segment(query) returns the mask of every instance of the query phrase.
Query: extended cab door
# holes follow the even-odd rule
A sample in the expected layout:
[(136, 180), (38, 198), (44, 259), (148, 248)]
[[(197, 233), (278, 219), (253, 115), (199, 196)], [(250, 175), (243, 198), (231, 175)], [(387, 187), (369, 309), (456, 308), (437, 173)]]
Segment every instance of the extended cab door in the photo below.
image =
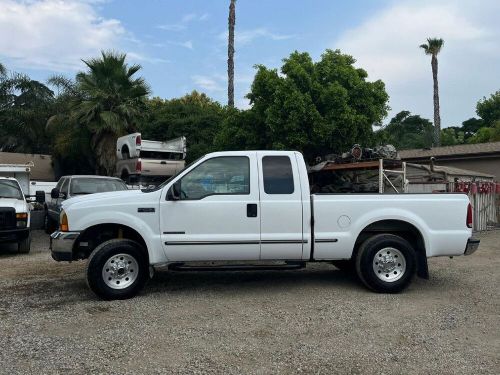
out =
[(162, 235), (162, 241), (169, 261), (237, 260), (258, 260), (260, 255), (260, 215), (258, 177), (256, 152), (230, 154), (226, 153), (209, 157), (172, 181), (176, 189), (176, 197), (170, 197), (166, 188), (162, 195), (160, 206), (160, 228)]
[(289, 152), (258, 152), (259, 177), (261, 182), (260, 186), (261, 232), (261, 259), (285, 259), (289, 260), (302, 259), (303, 245), (307, 243), (303, 233), (303, 210), (302, 195), (298, 165), (294, 154)]

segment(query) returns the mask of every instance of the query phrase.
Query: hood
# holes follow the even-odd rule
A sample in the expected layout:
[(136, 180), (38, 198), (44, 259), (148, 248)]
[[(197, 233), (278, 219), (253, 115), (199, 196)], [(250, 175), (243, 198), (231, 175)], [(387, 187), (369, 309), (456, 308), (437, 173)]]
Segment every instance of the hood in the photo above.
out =
[(98, 193), (76, 196), (64, 201), (61, 208), (66, 209), (76, 204), (91, 204), (109, 201), (112, 202), (121, 201), (119, 200), (125, 201), (139, 196), (144, 193), (140, 190), (126, 190), (122, 191), (116, 191), (112, 192)]
[(16, 213), (25, 212), (29, 212), (28, 203), (24, 200), (15, 199), (11, 198), (0, 198), (0, 207), (7, 207), (14, 208), (16, 212)]

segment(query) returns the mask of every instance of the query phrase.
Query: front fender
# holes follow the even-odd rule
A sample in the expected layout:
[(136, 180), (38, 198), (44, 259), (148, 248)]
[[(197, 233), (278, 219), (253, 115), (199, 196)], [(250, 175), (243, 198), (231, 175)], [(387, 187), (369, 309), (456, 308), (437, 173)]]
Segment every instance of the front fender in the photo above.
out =
[[(113, 216), (109, 217), (110, 210), (102, 212), (98, 211), (91, 212), (80, 216), (71, 214), (71, 209), (67, 212), (70, 230), (82, 232), (91, 227), (99, 225), (110, 224), (122, 225), (130, 228), (138, 232), (146, 244), (151, 264), (166, 262), (167, 258), (161, 245), (161, 239), (159, 229), (158, 216), (154, 214), (148, 217), (148, 222), (141, 217), (130, 213), (112, 211)], [(151, 226), (151, 219), (155, 219), (156, 225)]]

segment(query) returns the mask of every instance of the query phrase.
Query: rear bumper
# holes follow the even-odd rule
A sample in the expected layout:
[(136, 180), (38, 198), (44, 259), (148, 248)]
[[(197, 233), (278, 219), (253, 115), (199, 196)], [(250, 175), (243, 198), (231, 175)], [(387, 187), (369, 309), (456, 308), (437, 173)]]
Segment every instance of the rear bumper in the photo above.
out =
[(470, 238), (468, 239), (464, 254), (465, 255), (470, 255), (474, 253), (478, 248), (481, 240), (470, 237), (472, 238)]
[(80, 232), (66, 232), (56, 231), (50, 235), (50, 247), (52, 258), (57, 261), (73, 261), (73, 246), (75, 242), (80, 234)]
[(29, 237), (30, 228), (23, 228), (21, 229), (12, 229), (0, 230), (0, 243), (14, 243), (19, 242)]

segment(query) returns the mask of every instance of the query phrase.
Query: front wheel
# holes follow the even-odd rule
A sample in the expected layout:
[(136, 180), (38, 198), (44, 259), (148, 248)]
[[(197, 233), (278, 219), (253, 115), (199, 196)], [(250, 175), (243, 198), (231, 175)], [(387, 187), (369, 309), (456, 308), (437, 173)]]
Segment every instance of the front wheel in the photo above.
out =
[(105, 242), (98, 246), (92, 253), (89, 258), (87, 265), (87, 282), (91, 290), (98, 296), (103, 299), (109, 300), (118, 299), (127, 299), (133, 297), (141, 291), (149, 277), (147, 257), (144, 255), (144, 251), (138, 243), (130, 240), (113, 239)]
[(30, 252), (31, 238), (31, 234), (29, 234), (27, 238), (19, 242), (18, 243), (18, 252), (21, 253), (26, 254)]
[(57, 228), (57, 223), (52, 220), (49, 215), (47, 211), (45, 214), (44, 221), (44, 227), (45, 233), (50, 234), (54, 232)]
[(356, 272), (363, 283), (369, 288), (377, 292), (386, 293), (396, 293), (401, 291), (407, 287), (411, 282), (416, 272), (416, 255), (412, 246), (403, 238), (399, 236), (390, 234), (381, 234), (368, 238), (361, 246), (356, 257)]

